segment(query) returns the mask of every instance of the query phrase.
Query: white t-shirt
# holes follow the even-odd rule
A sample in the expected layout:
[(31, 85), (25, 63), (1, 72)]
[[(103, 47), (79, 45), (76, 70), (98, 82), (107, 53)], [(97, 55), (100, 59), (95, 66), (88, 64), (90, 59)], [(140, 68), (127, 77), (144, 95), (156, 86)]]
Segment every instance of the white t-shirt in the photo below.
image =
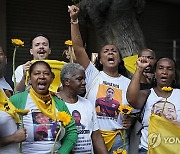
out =
[[(3, 111), (0, 111), (0, 137), (5, 137), (13, 134), (17, 130), (17, 126), (14, 120), (11, 115), (10, 115), (7, 113)], [(17, 143), (12, 143), (14, 144), (10, 144), (6, 146), (0, 148), (0, 154), (11, 154), (11, 153), (15, 154), (19, 154), (19, 144)]]
[(7, 82), (3, 76), (1, 79), (0, 77), (0, 89), (4, 89), (8, 90), (13, 91), (11, 87)]
[[(126, 104), (128, 104), (126, 97), (126, 93), (130, 80), (122, 75), (118, 77), (111, 77), (106, 74), (102, 71), (99, 72), (91, 62), (90, 63), (85, 72), (86, 74), (86, 92), (89, 93), (87, 98), (96, 108), (97, 116), (101, 131), (102, 130), (113, 130), (120, 129), (122, 128), (121, 119), (118, 109), (119, 105)], [(106, 94), (107, 88), (111, 88), (111, 94), (113, 90), (113, 94), (114, 93), (112, 101), (107, 102), (105, 98)]]
[[(141, 131), (142, 135), (141, 138), (141, 142), (140, 147), (142, 147), (146, 149), (148, 149), (148, 132), (149, 118), (151, 114), (151, 112), (152, 108), (154, 113), (161, 112), (164, 104), (165, 98), (161, 97), (158, 97), (153, 88), (151, 88), (151, 92), (149, 96), (145, 105), (144, 115), (143, 118), (142, 122), (143, 128)], [(165, 118), (170, 118), (176, 121), (179, 121), (180, 123), (180, 105), (179, 101), (180, 89), (173, 89), (173, 91), (170, 97), (167, 98), (167, 101), (170, 103), (166, 103), (164, 111), (164, 114), (168, 113), (167, 114), (168, 117)]]
[[(78, 139), (76, 145), (73, 150), (73, 153), (76, 154), (82, 153), (85, 154), (92, 154), (93, 152), (91, 135), (93, 130), (94, 131), (95, 131), (99, 129), (99, 127), (95, 110), (91, 103), (86, 99), (82, 98), (83, 97), (78, 96), (78, 100), (77, 102), (73, 104), (67, 103), (66, 104), (70, 112), (74, 118), (78, 131)], [(79, 123), (78, 124), (78, 119), (79, 121)]]
[[(26, 128), (28, 136), (26, 140), (26, 141), (23, 142), (22, 147), (23, 154), (35, 153), (38, 154), (50, 154), (53, 147), (56, 134), (59, 129), (59, 125), (51, 119), (46, 116), (40, 112), (36, 106), (31, 98), (31, 97), (28, 93), (25, 109), (29, 109), (30, 111), (27, 115), (23, 116), (24, 127)], [(55, 151), (56, 151), (61, 147), (61, 143), (59, 142), (56, 143)], [(62, 136), (64, 135), (64, 128), (62, 132), (63, 135), (59, 135)]]
[[(23, 65), (19, 65), (16, 69), (15, 71), (16, 81), (18, 84), (20, 82), (23, 76)], [(12, 81), (14, 82), (14, 74), (12, 77)]]
[[(23, 65), (20, 65), (16, 68), (15, 73), (16, 79), (16, 83), (20, 83), (21, 80), (24, 74), (23, 71)], [(29, 84), (28, 86), (25, 86), (25, 90), (29, 89), (30, 88)], [(14, 74), (12, 77), (12, 81), (14, 82)]]

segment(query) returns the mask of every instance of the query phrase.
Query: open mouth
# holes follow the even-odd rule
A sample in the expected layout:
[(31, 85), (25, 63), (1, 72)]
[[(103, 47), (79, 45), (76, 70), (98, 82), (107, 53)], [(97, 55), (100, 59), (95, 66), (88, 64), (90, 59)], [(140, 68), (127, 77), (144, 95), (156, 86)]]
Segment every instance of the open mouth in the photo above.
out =
[(41, 82), (38, 83), (38, 88), (42, 90), (46, 88), (46, 82), (41, 81)]
[(109, 57), (108, 60), (109, 63), (112, 64), (114, 63), (114, 57)]
[(41, 50), (37, 52), (39, 55), (44, 55), (46, 52), (47, 51)]
[(161, 77), (161, 81), (165, 82), (166, 80), (167, 82), (167, 77)]

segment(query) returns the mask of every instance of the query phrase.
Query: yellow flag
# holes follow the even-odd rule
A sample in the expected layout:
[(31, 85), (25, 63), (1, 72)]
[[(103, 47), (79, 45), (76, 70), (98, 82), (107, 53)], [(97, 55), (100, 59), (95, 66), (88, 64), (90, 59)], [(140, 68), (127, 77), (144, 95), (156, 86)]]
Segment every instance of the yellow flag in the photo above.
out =
[(123, 58), (126, 69), (130, 72), (134, 74), (136, 69), (136, 61), (138, 57), (137, 53), (136, 55), (131, 56)]
[(150, 117), (149, 121), (148, 138), (148, 154), (179, 154), (180, 152), (180, 128), (176, 127), (176, 126), (166, 119), (161, 117), (154, 114), (153, 113)]
[[(53, 74), (54, 72), (55, 77), (49, 88), (49, 91), (56, 92), (57, 92), (58, 89), (61, 83), (60, 80), (60, 72), (64, 64), (66, 64), (66, 62), (54, 60), (42, 60), (46, 62), (50, 65), (50, 66), (52, 70)], [(29, 73), (27, 70), (26, 75), (26, 86), (28, 86), (28, 83)], [(32, 60), (31, 62), (33, 63), (39, 60)]]
[(16, 123), (20, 123), (20, 119), (18, 113), (17, 114), (17, 109), (15, 107), (10, 101), (2, 90), (0, 88), (0, 110), (6, 112), (12, 116), (16, 122)]

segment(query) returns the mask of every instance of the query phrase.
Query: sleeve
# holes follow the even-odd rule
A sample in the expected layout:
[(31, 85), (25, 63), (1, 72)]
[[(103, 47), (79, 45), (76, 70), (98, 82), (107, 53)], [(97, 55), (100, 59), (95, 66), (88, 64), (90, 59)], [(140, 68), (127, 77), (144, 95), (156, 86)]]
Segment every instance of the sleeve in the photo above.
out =
[[(0, 110), (0, 133), (3, 131), (1, 129), (3, 128), (1, 126), (5, 125), (7, 122), (7, 120), (9, 120), (6, 112)], [(0, 134), (0, 136), (1, 136), (1, 135)]]
[[(59, 154), (69, 154), (75, 145), (78, 137), (77, 130), (75, 123), (72, 117), (71, 116), (72, 121), (65, 127), (65, 135), (61, 141), (61, 146), (59, 150), (58, 151)], [(63, 102), (59, 100), (58, 103), (59, 109), (57, 110), (62, 111), (64, 111), (70, 114), (71, 115), (67, 107), (64, 102)]]
[(92, 112), (93, 116), (93, 131), (95, 131), (99, 130), (99, 124), (97, 119), (97, 115), (94, 107), (92, 105), (93, 114)]
[[(16, 82), (19, 83), (21, 80), (23, 76), (23, 65), (21, 65), (17, 67), (15, 71)], [(14, 74), (12, 77), (12, 81), (14, 82)]]
[(86, 79), (86, 85), (87, 89), (89, 89), (93, 81), (96, 77), (99, 72), (96, 68), (92, 63), (91, 61), (85, 71)]

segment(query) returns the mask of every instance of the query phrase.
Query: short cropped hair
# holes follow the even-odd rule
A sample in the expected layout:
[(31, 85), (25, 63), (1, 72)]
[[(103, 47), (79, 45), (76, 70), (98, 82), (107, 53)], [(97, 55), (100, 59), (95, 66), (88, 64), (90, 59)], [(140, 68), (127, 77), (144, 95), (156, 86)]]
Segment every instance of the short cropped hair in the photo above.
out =
[(45, 34), (41, 33), (37, 33), (33, 35), (30, 40), (30, 48), (32, 48), (32, 43), (34, 39), (40, 36), (44, 37), (48, 40), (49, 44), (49, 48), (50, 46), (50, 42), (51, 42), (49, 37)]
[(81, 118), (81, 115), (79, 111), (75, 110), (72, 112), (72, 117), (76, 112)]
[(156, 59), (156, 55), (154, 51), (155, 50), (152, 50), (148, 48), (144, 48), (138, 53), (138, 57), (141, 57), (143, 52), (146, 51), (148, 51), (152, 53), (155, 59)]
[(76, 70), (80, 70), (85, 71), (84, 67), (77, 63), (67, 63), (69, 64), (65, 64), (62, 69), (61, 72), (61, 82), (63, 86), (65, 81), (67, 79), (69, 79), (76, 75)]
[(52, 75), (53, 79), (54, 77), (54, 73), (52, 71), (50, 66), (47, 62), (43, 61), (37, 61), (35, 62), (30, 66), (29, 73), (31, 75), (33, 70), (36, 65), (43, 65), (47, 66), (47, 67)]

